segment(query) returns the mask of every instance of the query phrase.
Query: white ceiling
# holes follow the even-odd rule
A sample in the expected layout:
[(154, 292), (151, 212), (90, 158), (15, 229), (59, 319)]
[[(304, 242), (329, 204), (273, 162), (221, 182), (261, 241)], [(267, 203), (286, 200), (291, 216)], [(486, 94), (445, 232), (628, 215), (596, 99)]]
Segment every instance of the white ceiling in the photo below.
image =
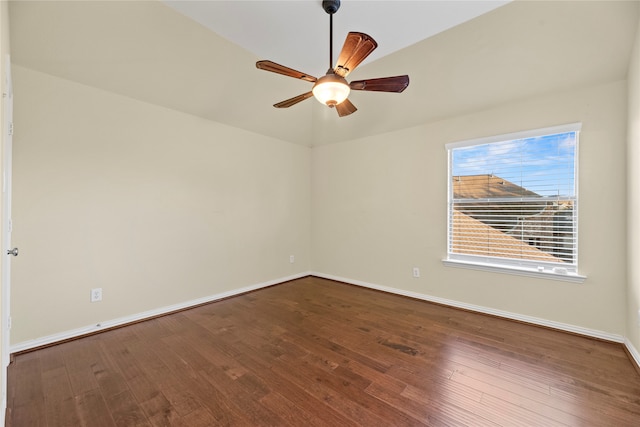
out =
[[(329, 15), (322, 9), (322, 0), (291, 0), (287, 1), (257, 0), (224, 1), (162, 0), (165, 4), (263, 59), (268, 59), (314, 76), (322, 76), (329, 67)], [(386, 1), (344, 0), (333, 18), (334, 56), (335, 61), (348, 32), (353, 31), (363, 32), (373, 37), (378, 43), (378, 47), (362, 65), (404, 48), (469, 20), (505, 4), (512, 0), (486, 0), (458, 1), (444, 0), (414, 1), (390, 0)]]
[[(169, 7), (158, 0), (55, 1), (10, 1), (10, 39), (13, 64), (164, 108), (282, 140), (309, 146), (357, 139), (474, 112), (542, 94), (625, 79), (639, 15), (639, 1), (514, 1), (469, 20), (471, 16), (498, 4), (473, 1), (344, 1), (335, 18), (335, 43), (340, 47), (348, 30), (364, 31), (379, 41), (377, 55), (406, 46), (362, 65), (350, 75), (350, 80), (408, 74), (412, 82), (402, 94), (355, 91), (349, 97), (359, 111), (341, 119), (333, 110), (311, 99), (287, 109), (273, 109), (273, 104), (310, 90), (310, 83), (255, 69), (256, 60), (269, 59), (307, 73), (323, 75), (328, 65), (328, 18), (318, 1), (212, 1), (180, 2)], [(215, 31), (176, 11), (173, 7), (186, 8)], [(16, 99), (20, 96), (20, 72), (14, 72)], [(432, 33), (461, 21), (463, 23), (428, 37)]]

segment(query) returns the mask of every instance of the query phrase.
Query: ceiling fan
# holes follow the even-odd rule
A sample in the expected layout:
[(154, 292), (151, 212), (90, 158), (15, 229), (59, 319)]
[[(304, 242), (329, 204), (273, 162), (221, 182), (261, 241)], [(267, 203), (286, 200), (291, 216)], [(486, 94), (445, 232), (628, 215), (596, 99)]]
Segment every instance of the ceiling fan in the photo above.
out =
[(313, 96), (321, 102), (332, 108), (336, 108), (337, 113), (341, 117), (354, 113), (357, 109), (347, 98), (351, 90), (356, 90), (400, 93), (409, 85), (409, 75), (361, 80), (348, 83), (345, 78), (352, 71), (370, 54), (377, 48), (377, 43), (373, 38), (366, 34), (358, 32), (349, 32), (334, 68), (332, 68), (333, 60), (333, 15), (340, 8), (340, 0), (323, 0), (322, 7), (330, 17), (330, 42), (329, 68), (326, 74), (319, 78), (295, 70), (268, 60), (263, 60), (256, 62), (256, 68), (315, 83), (312, 90), (308, 92), (275, 104), (275, 108), (287, 108)]

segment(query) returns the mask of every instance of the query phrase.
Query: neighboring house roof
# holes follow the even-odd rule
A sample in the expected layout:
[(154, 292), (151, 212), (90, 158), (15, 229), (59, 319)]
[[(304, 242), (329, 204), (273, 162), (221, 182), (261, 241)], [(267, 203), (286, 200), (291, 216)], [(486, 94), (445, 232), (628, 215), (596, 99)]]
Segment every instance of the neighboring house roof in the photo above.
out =
[(452, 176), (454, 198), (482, 199), (491, 198), (514, 197), (541, 197), (540, 195), (532, 191), (526, 189), (509, 181), (492, 174), (477, 175)]
[(453, 235), (451, 252), (455, 253), (482, 256), (488, 256), (554, 262), (558, 262), (559, 259), (515, 238), (493, 228), (476, 219), (457, 210), (453, 210)]

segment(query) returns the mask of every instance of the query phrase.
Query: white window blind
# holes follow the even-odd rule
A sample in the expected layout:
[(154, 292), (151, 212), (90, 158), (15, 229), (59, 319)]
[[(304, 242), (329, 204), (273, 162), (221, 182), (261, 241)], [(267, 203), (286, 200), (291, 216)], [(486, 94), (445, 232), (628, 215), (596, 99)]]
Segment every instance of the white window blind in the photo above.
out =
[(545, 271), (560, 274), (577, 274), (577, 229), (578, 217), (577, 194), (577, 153), (579, 124), (563, 126), (456, 143), (447, 145), (449, 153), (448, 259), (467, 262), (527, 269), (540, 272)]

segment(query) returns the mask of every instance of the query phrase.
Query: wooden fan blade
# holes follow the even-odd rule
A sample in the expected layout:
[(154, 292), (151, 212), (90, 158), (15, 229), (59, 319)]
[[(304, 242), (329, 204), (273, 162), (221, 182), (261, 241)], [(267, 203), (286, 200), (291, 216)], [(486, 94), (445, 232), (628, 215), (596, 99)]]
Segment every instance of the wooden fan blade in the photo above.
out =
[(366, 34), (357, 32), (350, 32), (348, 34), (334, 70), (335, 74), (345, 77), (351, 72), (372, 52), (378, 47), (377, 43), (373, 38)]
[(308, 92), (297, 96), (275, 104), (274, 103), (274, 107), (279, 108), (287, 108), (292, 106), (296, 104), (313, 96), (313, 93), (310, 91)]
[(295, 78), (300, 79), (311, 82), (316, 82), (317, 78), (313, 76), (303, 73), (282, 65), (276, 63), (268, 60), (262, 60), (257, 62), (256, 63), (256, 67), (259, 69), (276, 73)]
[(350, 88), (353, 90), (376, 91), (401, 93), (409, 84), (409, 75), (403, 75), (401, 76), (379, 78), (355, 81), (350, 83)]
[(357, 111), (357, 108), (347, 99), (341, 103), (336, 105), (335, 107), (339, 116), (342, 117), (349, 115)]

